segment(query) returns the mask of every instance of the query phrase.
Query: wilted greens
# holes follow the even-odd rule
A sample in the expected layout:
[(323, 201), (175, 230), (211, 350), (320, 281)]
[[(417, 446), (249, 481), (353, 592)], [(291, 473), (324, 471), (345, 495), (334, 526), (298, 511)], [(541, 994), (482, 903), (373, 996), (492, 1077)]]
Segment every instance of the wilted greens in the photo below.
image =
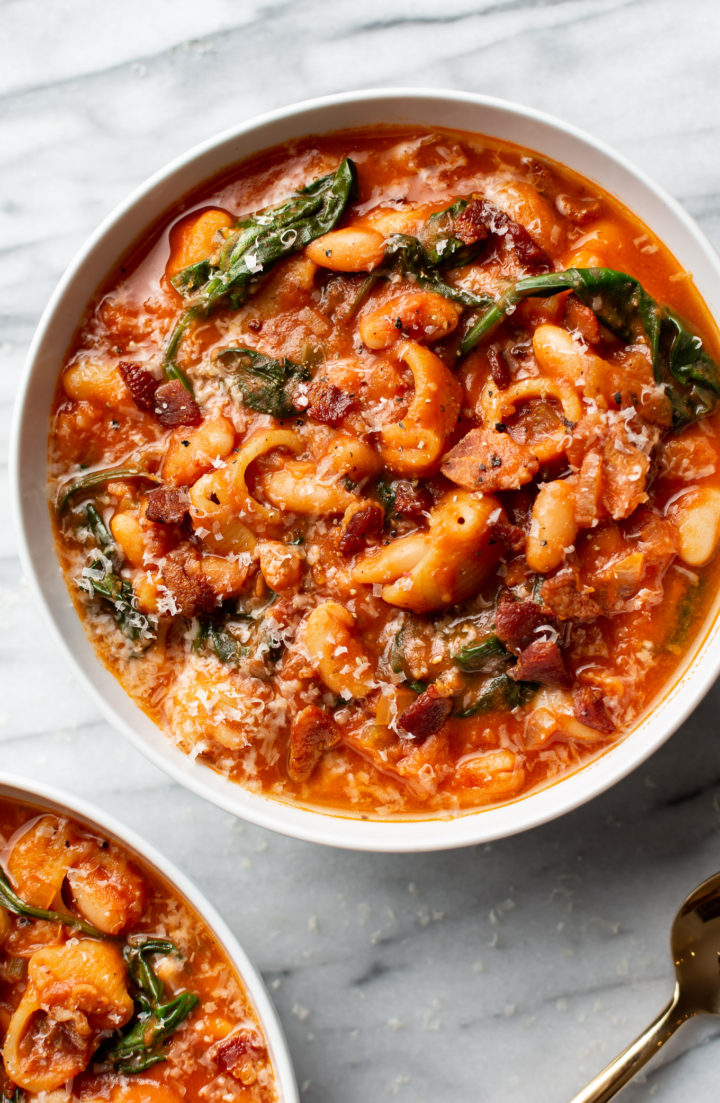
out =
[(116, 479), (138, 479), (156, 483), (160, 482), (159, 477), (149, 472), (133, 468), (117, 467), (93, 471), (74, 480), (64, 486), (60, 492), (56, 504), (56, 510), (58, 514), (62, 513), (71, 498), (77, 494)]
[(500, 656), (509, 657), (507, 650), (496, 634), (490, 634), (484, 640), (468, 644), (459, 649), (452, 657), (455, 663), (465, 672), (475, 672), (483, 669), (489, 658)]
[(180, 954), (172, 941), (145, 935), (132, 936), (123, 949), (123, 956), (136, 990), (135, 1001), (135, 1013), (119, 1039), (111, 1043), (103, 1058), (121, 1073), (138, 1074), (167, 1059), (162, 1046), (199, 1003), (196, 994), (181, 992), (171, 1000), (164, 1002), (164, 987), (149, 959), (156, 954)]
[(702, 418), (713, 410), (720, 396), (720, 367), (704, 349), (701, 338), (691, 332), (675, 312), (657, 302), (635, 278), (616, 270), (605, 268), (575, 268), (524, 279), (507, 289), (499, 299), (486, 308), (466, 334), (461, 345), (460, 354), (464, 355), (490, 334), (520, 302), (529, 297), (544, 297), (571, 290), (595, 313), (609, 330), (625, 342), (646, 341), (650, 349), (655, 380), (662, 385), (672, 404), (674, 426), (681, 427)]
[(79, 918), (50, 910), (36, 907), (25, 903), (13, 890), (6, 874), (0, 868), (0, 905), (13, 915), (56, 923), (60, 923), (69, 928), (75, 929), (95, 938), (102, 939), (107, 937), (90, 924)]
[(154, 635), (155, 623), (138, 609), (132, 584), (120, 576), (117, 548), (110, 532), (93, 504), (87, 504), (86, 511), (87, 525), (94, 537), (100, 554), (84, 569), (78, 583), (82, 589), (101, 598), (110, 604), (118, 627), (133, 641), (143, 638), (148, 639)]
[(536, 693), (539, 687), (535, 683), (516, 681), (507, 674), (501, 674), (484, 685), (475, 699), (464, 704), (462, 708), (454, 713), (456, 717), (465, 718), (488, 712), (513, 709), (528, 703)]
[(295, 404), (293, 394), (294, 384), (310, 379), (310, 372), (308, 368), (287, 358), (272, 358), (256, 350), (243, 347), (228, 347), (219, 351), (216, 358), (226, 373), (230, 382), (230, 390), (237, 388), (245, 405), (258, 412), (272, 415), (280, 419), (293, 416), (302, 412)]
[(187, 267), (173, 277), (172, 282), (189, 306), (172, 331), (165, 353), (163, 366), (167, 379), (178, 379), (190, 390), (189, 380), (176, 363), (176, 354), (185, 333), (199, 319), (208, 317), (213, 310), (224, 304), (238, 309), (253, 292), (259, 277), (266, 273), (276, 262), (297, 252), (314, 239), (332, 230), (339, 220), (356, 190), (356, 170), (353, 162), (346, 157), (335, 171), (300, 189), (278, 206), (257, 212), (241, 220), (229, 234), (217, 254)]

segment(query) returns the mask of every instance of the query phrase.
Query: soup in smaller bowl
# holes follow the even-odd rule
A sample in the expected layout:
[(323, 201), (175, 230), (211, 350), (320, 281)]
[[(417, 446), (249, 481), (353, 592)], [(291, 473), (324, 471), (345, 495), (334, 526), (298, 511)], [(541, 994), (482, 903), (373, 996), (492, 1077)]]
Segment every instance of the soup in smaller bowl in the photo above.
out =
[(10, 794), (0, 796), (0, 1031), (2, 1098), (22, 1103), (38, 1100), (91, 1103), (180, 1103), (189, 1098), (214, 1103), (278, 1103), (296, 1098), (282, 1090), (273, 1054), (279, 1039), (270, 1038), (242, 976), (204, 919), (182, 894), (143, 859), (114, 838), (74, 814)]

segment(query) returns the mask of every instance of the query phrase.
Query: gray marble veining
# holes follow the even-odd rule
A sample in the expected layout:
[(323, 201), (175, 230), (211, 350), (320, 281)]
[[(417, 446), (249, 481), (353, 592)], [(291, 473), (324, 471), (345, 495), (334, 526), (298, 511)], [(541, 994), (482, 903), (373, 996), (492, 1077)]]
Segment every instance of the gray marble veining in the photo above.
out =
[[(676, 906), (690, 888), (720, 866), (720, 686), (651, 762), (604, 796), (554, 824), (492, 846), (436, 855), (386, 856), (339, 853), (291, 841), (240, 823), (178, 788), (112, 732), (68, 674), (21, 579), (12, 525), (0, 525), (0, 765), (61, 786), (101, 803), (160, 847), (200, 885), (228, 919), (267, 979), (288, 1035), (304, 1098), (313, 1103), (361, 1103), (369, 1099), (417, 1103), (563, 1103), (656, 1013), (671, 993), (668, 928)], [(492, 93), (556, 113), (612, 143), (683, 201), (716, 245), (720, 245), (720, 9), (713, 0), (632, 0), (254, 0), (160, 0), (101, 6), (91, 0), (3, 0), (0, 45), (0, 517), (8, 516), (7, 448), (10, 413), (23, 357), (40, 313), (63, 268), (98, 221), (138, 182), (190, 145), (259, 111), (324, 92), (374, 85), (425, 84)], [(720, 1062), (720, 1023), (690, 1024), (624, 1096), (629, 1101), (715, 1100)]]

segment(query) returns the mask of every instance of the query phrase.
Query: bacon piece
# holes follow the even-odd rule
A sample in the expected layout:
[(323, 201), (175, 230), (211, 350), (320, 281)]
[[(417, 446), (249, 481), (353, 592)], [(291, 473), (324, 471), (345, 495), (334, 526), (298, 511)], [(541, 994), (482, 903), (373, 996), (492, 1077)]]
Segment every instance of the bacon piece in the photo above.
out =
[(490, 346), (487, 350), (487, 357), (490, 368), (491, 375), (498, 389), (502, 391), (507, 389), (511, 382), (511, 375), (509, 367), (503, 354), (497, 350), (494, 346)]
[(159, 385), (155, 393), (154, 406), (154, 412), (157, 419), (162, 425), (168, 428), (173, 428), (183, 425), (198, 425), (202, 419), (200, 409), (194, 398), (178, 379)]
[(400, 480), (393, 484), (394, 494), (394, 511), (399, 515), (420, 517), (429, 512), (434, 504), (433, 495), (426, 487), (403, 480)]
[(423, 741), (441, 730), (452, 710), (452, 700), (446, 696), (433, 684), (428, 687), (411, 705), (400, 714), (397, 721), (399, 726), (419, 741)]
[(177, 549), (167, 555), (161, 567), (161, 577), (166, 588), (172, 595), (180, 612), (187, 617), (210, 613), (216, 608), (217, 602), (215, 593), (203, 573), (200, 557), (187, 549)]
[(316, 768), (323, 754), (339, 744), (342, 738), (341, 733), (331, 715), (325, 710), (316, 705), (309, 705), (296, 716), (292, 723), (289, 742), (289, 751), (287, 768), (289, 777), (294, 781), (301, 782), (307, 780)]
[(573, 703), (573, 711), (575, 716), (580, 722), (605, 734), (612, 734), (615, 730), (615, 725), (608, 713), (605, 702), (605, 695), (603, 690), (597, 687), (585, 686), (580, 689), (574, 694)]
[(496, 541), (503, 543), (506, 548), (515, 552), (520, 552), (525, 548), (526, 542), (526, 536), (522, 529), (505, 518), (501, 518), (489, 526), (492, 534), (490, 541), (491, 545)]
[(453, 222), (453, 234), (467, 245), (473, 244), (487, 239), (489, 235), (488, 227), (486, 227), (482, 201), (472, 198), (464, 209)]
[(505, 596), (499, 601), (495, 618), (495, 631), (501, 642), (513, 653), (518, 654), (537, 640), (537, 630), (548, 625), (555, 627), (552, 616), (547, 608), (529, 600), (517, 601)]
[(182, 522), (189, 508), (189, 493), (187, 488), (164, 485), (149, 492), (146, 496), (146, 509), (145, 516), (150, 521), (168, 524), (176, 524)]
[(155, 395), (160, 383), (149, 370), (136, 363), (121, 361), (118, 365), (118, 370), (129, 391), (136, 406), (141, 410), (147, 412), (153, 412)]
[(600, 606), (590, 595), (579, 591), (576, 580), (568, 570), (545, 580), (542, 587), (542, 598), (544, 603), (559, 620), (570, 620), (576, 623), (585, 623), (597, 619), (602, 613)]
[(382, 530), (384, 519), (384, 512), (380, 504), (369, 500), (362, 500), (348, 506), (342, 519), (339, 532), (338, 547), (342, 554), (348, 556), (354, 555), (365, 547), (368, 540), (378, 536)]
[(579, 334), (585, 343), (589, 345), (597, 344), (601, 338), (600, 322), (596, 314), (575, 295), (571, 293), (565, 301), (564, 320), (566, 328)]
[(537, 639), (521, 651), (516, 664), (509, 672), (510, 677), (516, 680), (535, 682), (550, 686), (568, 686), (570, 681), (558, 643)]
[(481, 224), (489, 234), (511, 243), (518, 259), (524, 267), (537, 272), (552, 270), (552, 261), (542, 248), (536, 243), (526, 228), (489, 202), (474, 196), (469, 202), (464, 211), (454, 220), (453, 233), (468, 244), (484, 239), (473, 235), (478, 233)]
[(310, 389), (310, 402), (306, 412), (312, 419), (319, 422), (331, 425), (337, 424), (356, 403), (355, 395), (342, 390), (334, 384), (326, 380), (321, 380)]
[(489, 428), (476, 428), (467, 433), (445, 457), (441, 470), (447, 478), (466, 489), (487, 492), (515, 489), (531, 481), (539, 468), (539, 459), (525, 446), (519, 445), (508, 432), (503, 433)]
[[(250, 1062), (255, 1062), (266, 1055), (266, 1047), (261, 1037), (257, 1033), (249, 1031), (237, 1031), (217, 1043), (212, 1050), (212, 1059), (215, 1065), (223, 1072), (228, 1072), (235, 1077), (235, 1072), (244, 1073), (244, 1067)], [(250, 1083), (246, 1076), (242, 1075), (243, 1083)]]

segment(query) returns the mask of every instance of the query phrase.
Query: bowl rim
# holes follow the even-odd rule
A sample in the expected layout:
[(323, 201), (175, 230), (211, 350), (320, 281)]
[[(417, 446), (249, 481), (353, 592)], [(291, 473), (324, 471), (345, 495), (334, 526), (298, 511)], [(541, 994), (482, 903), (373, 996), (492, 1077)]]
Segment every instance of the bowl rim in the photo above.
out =
[[(30, 389), (43, 340), (63, 299), (104, 237), (131, 215), (136, 206), (166, 180), (225, 145), (275, 124), (286, 124), (308, 115), (306, 134), (342, 132), (348, 124), (314, 129), (313, 118), (330, 109), (406, 101), (475, 107), (555, 133), (558, 140), (568, 138), (590, 157), (597, 155), (643, 191), (643, 197), (671, 219), (661, 237), (666, 240), (672, 228), (695, 253), (693, 267), (702, 260), (707, 277), (717, 281), (720, 310), (720, 259), (696, 223), (672, 196), (612, 147), (577, 127), (544, 112), (492, 96), (439, 88), (383, 87), (316, 97), (254, 116), (203, 141), (171, 160), (130, 192), (102, 221), (70, 262), (42, 314), (31, 343), (20, 380), (11, 427), (10, 444), (11, 503), (17, 522), (20, 562), (32, 592), (62, 653), (106, 720), (175, 781), (236, 816), (293, 838), (350, 849), (384, 852), (424, 852), (484, 843), (510, 836), (565, 815), (616, 784), (654, 753), (683, 723), (712, 686), (720, 670), (720, 645), (716, 661), (711, 661), (711, 645), (720, 634), (719, 593), (711, 626), (700, 643), (697, 636), (693, 656), (645, 718), (620, 740), (576, 770), (519, 799), (462, 813), (386, 820), (294, 804), (251, 792), (184, 754), (163, 732), (164, 746), (155, 746), (109, 703), (89, 673), (104, 665), (95, 652), (90, 662), (82, 662), (67, 643), (46, 594), (33, 550), (23, 496), (21, 450), (23, 429), (31, 415)], [(54, 585), (67, 586), (58, 568)], [(138, 715), (151, 722), (126, 693)], [(221, 165), (205, 180), (223, 171)], [(496, 129), (485, 133), (501, 138)], [(257, 153), (271, 146), (259, 144)], [(136, 240), (139, 229), (128, 240)]]
[(287, 1041), (276, 1010), (259, 972), (226, 922), (215, 907), (189, 878), (154, 846), (106, 810), (62, 789), (1, 770), (0, 775), (0, 798), (40, 804), (42, 808), (74, 817), (111, 838), (130, 851), (173, 886), (190, 904), (210, 930), (240, 978), (267, 1041), (280, 1097), (279, 1103), (299, 1103), (298, 1087)]

